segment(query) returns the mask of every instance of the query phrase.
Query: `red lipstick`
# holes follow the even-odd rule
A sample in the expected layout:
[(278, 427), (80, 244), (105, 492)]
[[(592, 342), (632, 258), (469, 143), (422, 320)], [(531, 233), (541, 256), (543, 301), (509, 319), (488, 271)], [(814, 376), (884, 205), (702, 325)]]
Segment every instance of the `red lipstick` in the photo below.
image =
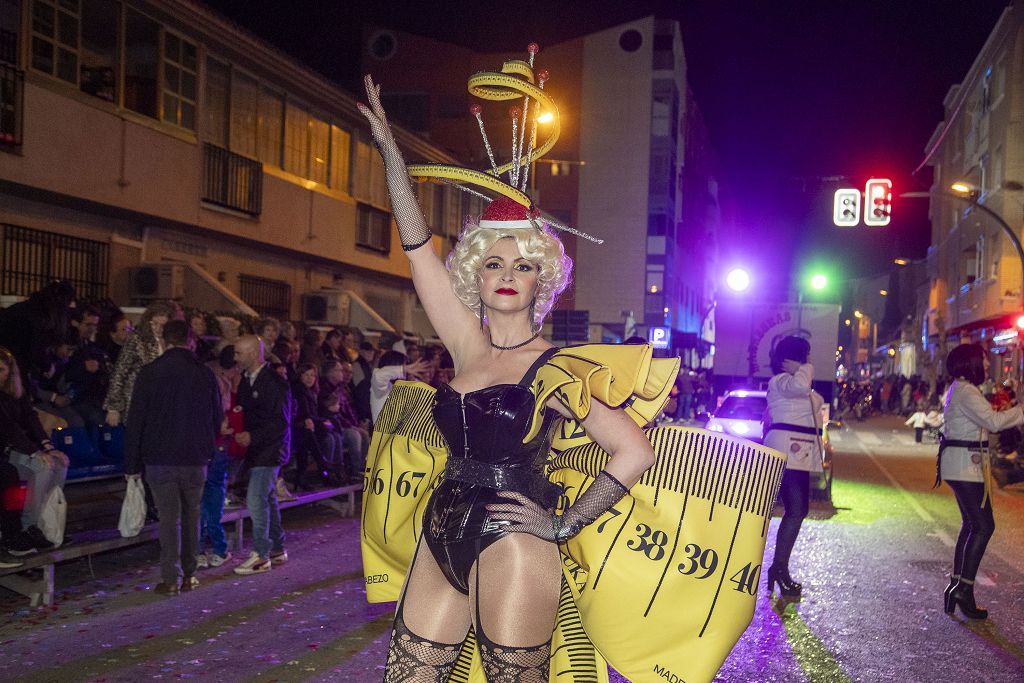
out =
[(517, 291), (511, 288), (502, 288), (495, 290), (495, 293), (502, 295), (517, 295), (518, 293)]

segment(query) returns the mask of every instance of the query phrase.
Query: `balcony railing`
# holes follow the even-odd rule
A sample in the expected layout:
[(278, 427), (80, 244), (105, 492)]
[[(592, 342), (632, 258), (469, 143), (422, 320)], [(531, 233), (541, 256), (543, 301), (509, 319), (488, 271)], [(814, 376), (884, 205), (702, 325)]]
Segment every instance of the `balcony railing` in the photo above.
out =
[(216, 205), (236, 210), (252, 216), (257, 216), (261, 213), (262, 199), (262, 163), (237, 154), (207, 142), (204, 147), (203, 201)]
[(10, 151), (20, 149), (23, 139), (23, 114), (24, 72), (10, 65), (0, 63), (0, 148)]

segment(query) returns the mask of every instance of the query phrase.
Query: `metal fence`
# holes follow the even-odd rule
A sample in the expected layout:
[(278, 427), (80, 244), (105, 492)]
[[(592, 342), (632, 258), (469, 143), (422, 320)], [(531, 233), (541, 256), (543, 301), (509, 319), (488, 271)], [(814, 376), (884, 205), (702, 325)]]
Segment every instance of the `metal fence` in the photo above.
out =
[(10, 65), (0, 63), (0, 148), (17, 149), (22, 145), (23, 133), (23, 108), (24, 72)]
[(262, 198), (262, 163), (234, 153), (226, 149), (209, 143), (204, 143), (203, 201), (239, 211), (254, 216), (261, 214)]
[(65, 280), (74, 286), (78, 297), (89, 300), (98, 300), (108, 296), (109, 262), (109, 246), (105, 243), (7, 224), (0, 224), (0, 293), (5, 295), (28, 296), (52, 281)]
[(289, 320), (291, 313), (291, 286), (285, 282), (244, 274), (239, 276), (239, 297), (262, 316), (274, 317), (280, 320)]

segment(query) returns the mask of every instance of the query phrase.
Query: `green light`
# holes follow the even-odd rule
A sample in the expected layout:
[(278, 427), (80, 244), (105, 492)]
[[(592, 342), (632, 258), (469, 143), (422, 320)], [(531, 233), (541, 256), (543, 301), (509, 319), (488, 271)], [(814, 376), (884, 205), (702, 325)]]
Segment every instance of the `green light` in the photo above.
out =
[(816, 290), (822, 290), (826, 288), (828, 284), (827, 277), (823, 274), (819, 274), (812, 275), (810, 282), (811, 287)]

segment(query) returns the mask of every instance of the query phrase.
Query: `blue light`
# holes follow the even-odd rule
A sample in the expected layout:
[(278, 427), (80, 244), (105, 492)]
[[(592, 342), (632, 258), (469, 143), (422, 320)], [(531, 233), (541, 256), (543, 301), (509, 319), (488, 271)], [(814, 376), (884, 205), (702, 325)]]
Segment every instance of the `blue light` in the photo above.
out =
[(671, 329), (667, 327), (655, 327), (653, 326), (648, 329), (648, 340), (652, 347), (656, 349), (669, 349), (671, 342)]

